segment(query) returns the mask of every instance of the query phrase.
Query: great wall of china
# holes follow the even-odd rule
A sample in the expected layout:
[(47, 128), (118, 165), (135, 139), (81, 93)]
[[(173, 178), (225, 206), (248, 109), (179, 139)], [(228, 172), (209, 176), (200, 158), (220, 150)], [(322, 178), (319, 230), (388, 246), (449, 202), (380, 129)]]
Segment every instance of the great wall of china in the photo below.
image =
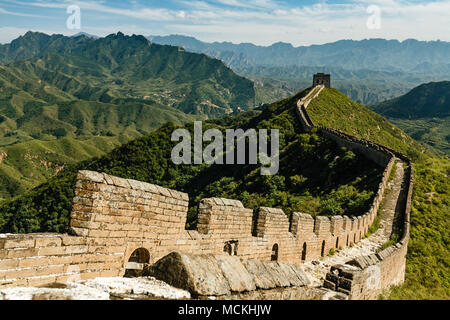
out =
[[(403, 281), (409, 232), (409, 218), (413, 179), (413, 167), (409, 159), (389, 148), (353, 137), (333, 129), (316, 128), (341, 145), (361, 153), (385, 169), (370, 210), (357, 218), (342, 216), (314, 218), (307, 214), (294, 213), (290, 222), (282, 210), (273, 208), (260, 208), (257, 221), (253, 221), (253, 211), (244, 207), (240, 201), (216, 198), (204, 199), (199, 203), (197, 230), (185, 230), (189, 199), (187, 194), (138, 181), (111, 176), (104, 173), (81, 171), (78, 174), (70, 224), (71, 234), (0, 234), (0, 287), (25, 286), (35, 286), (101, 277), (118, 277), (137, 264), (147, 263), (152, 264), (174, 251), (196, 254), (227, 254), (244, 259), (257, 259), (263, 261), (276, 261), (296, 264), (323, 258), (333, 249), (348, 248), (361, 241), (374, 221), (384, 197), (392, 169), (396, 162), (408, 164), (404, 177), (405, 197), (396, 199), (401, 208), (402, 236), (398, 243), (379, 252), (366, 256), (355, 256), (343, 265), (333, 266), (322, 283), (325, 288), (345, 294), (351, 299), (374, 299), (384, 290)], [(298, 102), (298, 116), (306, 131), (315, 128), (306, 111), (309, 102), (320, 94), (324, 86), (317, 86), (303, 99)]]

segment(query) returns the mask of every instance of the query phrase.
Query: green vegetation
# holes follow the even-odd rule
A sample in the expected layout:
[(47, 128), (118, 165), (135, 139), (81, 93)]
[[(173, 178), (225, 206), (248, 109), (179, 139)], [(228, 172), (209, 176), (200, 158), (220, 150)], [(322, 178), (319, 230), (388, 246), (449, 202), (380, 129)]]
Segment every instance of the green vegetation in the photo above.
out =
[[(8, 66), (19, 72), (36, 77), (37, 84), (42, 86), (42, 95), (46, 94), (44, 89), (51, 90), (57, 89), (83, 100), (115, 103), (122, 99), (142, 101), (149, 100), (165, 106), (170, 106), (190, 114), (201, 114), (219, 116), (239, 110), (248, 110), (253, 104), (254, 93), (253, 82), (236, 74), (219, 60), (209, 58), (205, 55), (186, 52), (178, 47), (160, 45), (151, 43), (142, 36), (126, 36), (122, 33), (112, 34), (104, 38), (96, 39), (85, 37), (66, 37), (59, 35), (48, 36), (44, 34), (31, 32), (0, 49), (0, 62), (2, 50), (5, 56), (4, 62), (16, 61)], [(24, 45), (23, 50), (18, 50), (19, 43)]]
[(443, 299), (448, 300), (450, 296), (450, 237), (448, 231), (450, 227), (450, 187), (448, 180), (450, 173), (450, 160), (445, 157), (440, 158), (431, 158), (421, 163), (417, 163), (415, 169), (415, 181), (411, 217), (411, 234), (408, 249), (406, 269), (406, 282), (400, 287), (394, 288), (389, 296), (389, 299)]
[(393, 118), (408, 119), (428, 118), (433, 117), (441, 118), (450, 116), (450, 81), (443, 81), (441, 82), (432, 82), (427, 84), (423, 84), (413, 89), (405, 95), (399, 97), (379, 104), (372, 108), (379, 113)]
[(408, 136), (402, 131), (390, 123), (384, 118), (360, 104), (355, 103), (336, 89), (325, 89), (317, 98), (312, 101), (308, 107), (308, 113), (315, 125), (328, 127), (340, 130), (354, 136), (385, 145), (393, 149), (400, 151), (414, 160), (418, 160), (424, 158), (423, 153), (424, 151), (422, 146)]
[(389, 121), (398, 126), (414, 139), (425, 144), (429, 149), (437, 154), (444, 153), (450, 157), (450, 117), (444, 117), (442, 118), (424, 118), (411, 120), (394, 118), (389, 118)]
[(120, 33), (96, 40), (85, 37), (66, 37), (59, 35), (50, 36), (30, 32), (8, 45), (0, 46), (0, 61), (9, 62), (9, 65), (0, 65), (0, 156), (0, 199), (9, 199), (43, 182), (70, 164), (104, 154), (119, 145), (151, 132), (167, 122), (181, 124), (213, 116), (221, 116), (240, 110), (248, 110), (253, 103), (254, 91), (252, 82), (235, 74), (219, 61), (200, 54), (187, 53), (174, 47), (151, 44), (142, 36), (129, 37)]
[(60, 139), (50, 141), (32, 140), (3, 147), (0, 148), (0, 200), (7, 200), (20, 194), (53, 176), (67, 166), (75, 163), (79, 161), (102, 155), (127, 141), (124, 137), (100, 137), (87, 138), (82, 140), (64, 137)]
[(442, 82), (434, 82), (418, 86), (406, 94), (397, 98), (381, 103), (372, 107), (377, 112), (387, 117), (393, 123), (400, 127), (413, 138), (418, 141), (422, 142), (429, 146), (431, 150), (439, 151), (450, 155), (450, 81), (444, 81)]
[(366, 235), (367, 237), (373, 234), (379, 229), (380, 225), (380, 217), (378, 213), (374, 220), (371, 226), (370, 226)]
[[(150, 134), (118, 147), (106, 155), (70, 166), (64, 169), (54, 178), (26, 193), (2, 205), (0, 209), (0, 232), (15, 232), (62, 231), (66, 230), (70, 212), (76, 173), (80, 169), (94, 170), (122, 177), (145, 181), (182, 191), (188, 192), (190, 196), (190, 209), (188, 215), (188, 229), (196, 226), (196, 208), (200, 199), (210, 197), (221, 197), (239, 199), (249, 208), (257, 209), (261, 206), (278, 207), (283, 208), (288, 215), (295, 211), (327, 215), (341, 214), (358, 215), (367, 212), (381, 177), (382, 169), (366, 161), (364, 157), (339, 147), (335, 143), (315, 132), (303, 134), (295, 112), (295, 103), (303, 92), (295, 97), (272, 104), (262, 111), (252, 111), (237, 116), (206, 122), (203, 130), (213, 127), (223, 130), (230, 128), (280, 129), (280, 170), (277, 176), (261, 176), (258, 165), (196, 165), (174, 165), (170, 159), (171, 150), (175, 143), (170, 141), (171, 134), (176, 127), (170, 123)], [(187, 128), (192, 131), (194, 126), (188, 124)]]

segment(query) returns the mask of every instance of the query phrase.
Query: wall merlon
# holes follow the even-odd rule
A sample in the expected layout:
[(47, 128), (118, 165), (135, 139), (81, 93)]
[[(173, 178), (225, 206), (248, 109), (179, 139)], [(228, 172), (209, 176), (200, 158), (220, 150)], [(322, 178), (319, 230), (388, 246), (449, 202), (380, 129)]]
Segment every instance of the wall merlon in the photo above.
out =
[(344, 230), (344, 218), (341, 216), (334, 216), (332, 217), (331, 218), (331, 232), (333, 235), (337, 235), (341, 234)]
[(96, 183), (106, 183), (104, 176), (102, 173), (97, 172), (93, 171), (81, 170), (78, 172), (77, 179), (77, 180), (84, 181), (88, 181)]
[(315, 218), (315, 222), (314, 231), (319, 237), (322, 236), (327, 236), (330, 234), (331, 230), (331, 223), (330, 218), (322, 216), (318, 216)]

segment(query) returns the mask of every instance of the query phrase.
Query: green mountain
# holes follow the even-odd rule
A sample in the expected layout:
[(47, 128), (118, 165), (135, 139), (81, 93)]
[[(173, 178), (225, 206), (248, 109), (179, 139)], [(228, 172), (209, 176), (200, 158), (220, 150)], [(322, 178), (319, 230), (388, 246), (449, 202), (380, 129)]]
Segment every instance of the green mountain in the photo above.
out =
[[(240, 115), (211, 121), (204, 123), (204, 130), (214, 127), (224, 131), (228, 128), (263, 128), (280, 130), (280, 170), (277, 176), (260, 176), (259, 165), (174, 165), (171, 160), (171, 151), (175, 143), (171, 142), (171, 135), (176, 126), (169, 124), (146, 136), (137, 139), (115, 149), (106, 155), (64, 168), (56, 177), (9, 202), (3, 204), (0, 209), (0, 232), (64, 231), (67, 227), (77, 170), (84, 169), (107, 172), (113, 175), (145, 181), (182, 191), (188, 192), (191, 200), (188, 218), (188, 227), (195, 227), (197, 202), (202, 198), (214, 196), (239, 199), (248, 207), (256, 209), (261, 206), (282, 207), (289, 215), (294, 211), (306, 212), (316, 215), (332, 215), (339, 214), (358, 215), (366, 212), (376, 191), (383, 169), (365, 160), (364, 156), (352, 152), (338, 146), (334, 142), (315, 132), (303, 133), (296, 114), (296, 101), (309, 91), (305, 90), (294, 97), (269, 105), (265, 109), (244, 113)], [(193, 126), (188, 124), (187, 128), (192, 132)]]
[(402, 96), (379, 104), (373, 107), (377, 112), (386, 116), (394, 118), (413, 119), (437, 117), (446, 117), (450, 116), (450, 81), (444, 81), (442, 82), (432, 82), (427, 84), (423, 84), (415, 88), (406, 94)]
[(309, 104), (308, 109), (308, 113), (312, 120), (316, 125), (334, 128), (355, 136), (384, 145), (401, 152), (415, 160), (423, 158), (424, 148), (401, 130), (392, 124), (385, 118), (372, 111), (368, 108), (352, 101), (346, 96), (335, 89), (324, 89), (320, 95)]
[(450, 81), (445, 81), (441, 82), (434, 82), (418, 86), (406, 94), (397, 98), (381, 103), (372, 107), (373, 110), (385, 116), (415, 139), (426, 144), (435, 149), (450, 155)]
[(167, 122), (179, 124), (213, 116), (221, 116), (240, 110), (246, 110), (253, 104), (254, 91), (252, 82), (235, 74), (220, 61), (198, 54), (184, 52), (175, 47), (152, 44), (143, 37), (136, 36), (128, 37), (120, 33), (96, 40), (85, 36), (68, 37), (30, 32), (11, 43), (0, 47), (0, 59), (8, 65), (0, 65), (0, 179), (0, 199), (9, 199), (43, 182), (67, 165), (95, 156), (99, 156), (121, 144), (151, 132)]
[(159, 104), (151, 100), (139, 101), (128, 99), (117, 100), (113, 103), (81, 100), (45, 82), (39, 75), (33, 72), (27, 72), (16, 67), (0, 66), (0, 152), (1, 156), (0, 169), (0, 199), (9, 199), (38, 184), (57, 173), (62, 167), (95, 156), (101, 155), (119, 145), (137, 137), (150, 132), (166, 122), (182, 123), (192, 121), (196, 117), (187, 115), (177, 109)]
[(253, 83), (247, 79), (238, 76), (220, 61), (200, 54), (189, 53), (176, 47), (153, 44), (142, 36), (126, 36), (120, 32), (103, 38), (95, 39), (84, 36), (74, 37), (66, 37), (58, 35), (49, 36), (44, 34), (31, 32), (15, 40), (11, 44), (0, 47), (0, 62), (7, 63), (15, 60), (10, 66), (23, 72), (37, 75), (42, 81), (80, 99), (107, 102), (112, 102), (124, 98), (139, 100), (151, 100), (163, 105), (174, 107), (186, 113), (212, 115), (223, 115), (239, 110), (247, 110), (253, 106), (254, 94)]

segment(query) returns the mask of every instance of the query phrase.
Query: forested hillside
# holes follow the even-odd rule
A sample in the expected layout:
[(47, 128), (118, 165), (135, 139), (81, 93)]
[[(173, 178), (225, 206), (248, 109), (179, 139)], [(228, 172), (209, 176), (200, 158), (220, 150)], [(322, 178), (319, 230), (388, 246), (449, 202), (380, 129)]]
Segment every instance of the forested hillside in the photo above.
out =
[(178, 124), (211, 117), (222, 116), (242, 110), (247, 110), (253, 106), (255, 93), (252, 82), (237, 75), (220, 61), (200, 54), (188, 53), (175, 47), (152, 44), (142, 36), (126, 36), (120, 33), (96, 40), (85, 36), (69, 37), (30, 32), (11, 43), (0, 47), (0, 80), (0, 182), (0, 199), (9, 199), (44, 181), (68, 165), (110, 151), (115, 147), (132, 139), (149, 133), (168, 121)]
[(415, 88), (406, 94), (397, 98), (381, 103), (372, 107), (373, 110), (387, 117), (411, 136), (415, 139), (428, 145), (433, 149), (450, 155), (450, 81), (445, 81), (441, 82), (433, 82), (421, 85)]
[[(308, 91), (304, 91), (294, 97), (273, 104), (261, 111), (253, 111), (236, 116), (212, 121), (204, 124), (204, 130), (214, 127), (223, 131), (229, 128), (263, 128), (280, 130), (280, 172), (274, 176), (260, 176), (259, 165), (175, 165), (171, 160), (171, 151), (175, 143), (171, 142), (171, 135), (176, 126), (168, 124), (146, 136), (137, 139), (115, 149), (106, 155), (65, 168), (53, 179), (9, 202), (3, 204), (0, 209), (0, 232), (13, 232), (66, 231), (69, 219), (77, 170), (84, 169), (105, 172), (109, 174), (153, 183), (189, 193), (190, 199), (190, 210), (188, 216), (188, 227), (193, 228), (196, 223), (196, 210), (199, 199), (210, 197), (223, 197), (241, 200), (246, 207), (256, 209), (261, 206), (278, 207), (283, 208), (289, 216), (294, 211), (333, 216), (337, 214), (358, 215), (365, 213), (369, 207), (380, 180), (383, 169), (368, 161), (362, 156), (340, 147), (316, 132), (303, 133), (295, 112), (296, 101)], [(192, 124), (186, 127), (192, 131)]]

